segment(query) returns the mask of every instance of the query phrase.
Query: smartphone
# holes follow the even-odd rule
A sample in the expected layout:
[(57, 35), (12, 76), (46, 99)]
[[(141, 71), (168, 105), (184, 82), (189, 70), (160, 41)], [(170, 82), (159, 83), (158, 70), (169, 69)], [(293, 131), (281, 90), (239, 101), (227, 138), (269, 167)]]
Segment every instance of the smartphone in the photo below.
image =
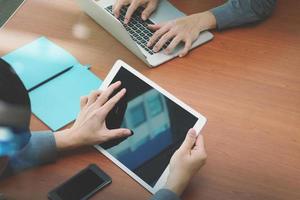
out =
[(52, 190), (48, 193), (48, 198), (52, 200), (84, 200), (88, 199), (99, 190), (106, 186), (112, 182), (112, 179), (103, 171), (96, 165), (92, 164), (87, 167), (72, 177), (68, 180)]

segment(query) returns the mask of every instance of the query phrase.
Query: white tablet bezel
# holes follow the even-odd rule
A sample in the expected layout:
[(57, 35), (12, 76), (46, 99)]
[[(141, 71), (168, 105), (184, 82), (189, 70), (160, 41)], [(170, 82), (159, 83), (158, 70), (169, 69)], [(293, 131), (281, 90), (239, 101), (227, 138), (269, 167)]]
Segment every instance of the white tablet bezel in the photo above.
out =
[[(110, 84), (115, 76), (118, 72), (121, 67), (123, 67), (139, 78), (146, 83), (161, 93), (191, 114), (198, 118), (198, 120), (193, 127), (196, 131), (198, 135), (206, 122), (206, 118), (196, 111), (189, 106), (184, 103), (171, 94), (143, 75), (137, 71), (121, 60), (117, 60), (105, 79), (99, 89), (102, 90), (106, 89)], [(154, 194), (157, 191), (164, 186), (169, 172), (168, 167), (166, 168), (154, 187), (149, 185), (129, 169), (114, 157), (107, 151), (99, 146), (100, 145), (95, 145), (96, 150), (97, 149), (112, 161), (119, 167), (149, 191)]]

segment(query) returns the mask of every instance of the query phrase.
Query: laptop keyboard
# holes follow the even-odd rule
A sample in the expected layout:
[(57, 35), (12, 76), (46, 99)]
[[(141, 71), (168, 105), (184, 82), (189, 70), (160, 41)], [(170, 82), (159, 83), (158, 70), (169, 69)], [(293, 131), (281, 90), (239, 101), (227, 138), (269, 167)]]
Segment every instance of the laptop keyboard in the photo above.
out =
[[(148, 48), (147, 44), (149, 40), (155, 32), (147, 28), (148, 24), (155, 24), (150, 20), (148, 19), (144, 21), (141, 17), (141, 14), (144, 8), (143, 7), (139, 7), (132, 16), (128, 24), (125, 24), (124, 21), (126, 13), (128, 6), (124, 6), (120, 11), (120, 15), (118, 19), (122, 24), (129, 34), (133, 40), (137, 43), (150, 54), (152, 55), (155, 53), (152, 49), (152, 47)], [(112, 6), (105, 8), (107, 11), (113, 15), (112, 8)], [(163, 49), (165, 49), (170, 43), (170, 41), (166, 42), (162, 48)]]

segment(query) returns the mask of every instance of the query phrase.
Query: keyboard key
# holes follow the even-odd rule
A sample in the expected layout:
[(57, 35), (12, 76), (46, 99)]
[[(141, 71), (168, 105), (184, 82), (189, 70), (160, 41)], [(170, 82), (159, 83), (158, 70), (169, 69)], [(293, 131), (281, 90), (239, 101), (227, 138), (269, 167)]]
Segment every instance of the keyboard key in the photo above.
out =
[(139, 36), (138, 35), (135, 31), (133, 34), (133, 35), (135, 38)]

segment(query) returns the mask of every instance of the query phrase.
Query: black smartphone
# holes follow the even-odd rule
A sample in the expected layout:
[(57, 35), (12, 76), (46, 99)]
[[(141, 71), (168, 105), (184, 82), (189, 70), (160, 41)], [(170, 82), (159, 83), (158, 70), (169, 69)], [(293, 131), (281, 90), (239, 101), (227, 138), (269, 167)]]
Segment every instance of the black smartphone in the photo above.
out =
[(112, 182), (112, 179), (103, 171), (96, 165), (92, 164), (87, 167), (72, 177), (68, 180), (49, 192), (48, 194), (48, 198), (52, 200), (84, 200), (88, 199), (99, 190), (101, 189)]

